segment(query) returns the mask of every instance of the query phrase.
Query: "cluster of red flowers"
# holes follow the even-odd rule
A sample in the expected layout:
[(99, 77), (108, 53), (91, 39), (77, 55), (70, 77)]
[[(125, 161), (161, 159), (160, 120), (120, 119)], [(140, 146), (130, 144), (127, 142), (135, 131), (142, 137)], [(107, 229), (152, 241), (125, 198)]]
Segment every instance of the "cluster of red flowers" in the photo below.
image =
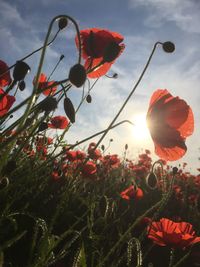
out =
[(7, 64), (1, 60), (0, 61), (0, 117), (4, 116), (9, 110), (15, 101), (15, 97), (13, 96), (8, 95), (1, 87), (5, 87), (9, 85), (11, 82), (12, 81), (10, 76), (10, 72), (9, 72)]

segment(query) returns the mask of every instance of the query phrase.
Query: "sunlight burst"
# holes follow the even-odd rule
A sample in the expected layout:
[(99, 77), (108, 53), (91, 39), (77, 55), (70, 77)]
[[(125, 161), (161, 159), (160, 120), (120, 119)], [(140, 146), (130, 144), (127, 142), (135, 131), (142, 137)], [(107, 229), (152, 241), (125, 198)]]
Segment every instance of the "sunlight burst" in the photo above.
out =
[(150, 135), (146, 122), (146, 114), (137, 114), (135, 115), (134, 115), (132, 120), (134, 124), (132, 132), (134, 139), (134, 140), (141, 141), (147, 141), (149, 139)]

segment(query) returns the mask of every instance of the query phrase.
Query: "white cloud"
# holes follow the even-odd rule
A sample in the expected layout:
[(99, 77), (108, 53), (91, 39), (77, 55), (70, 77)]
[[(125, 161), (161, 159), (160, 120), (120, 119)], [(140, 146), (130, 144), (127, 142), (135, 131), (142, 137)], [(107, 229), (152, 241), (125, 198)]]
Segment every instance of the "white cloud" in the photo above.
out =
[(185, 31), (197, 33), (200, 33), (200, 15), (199, 17), (200, 11), (200, 2), (195, 0), (130, 0), (130, 5), (134, 8), (142, 6), (148, 8), (152, 12), (149, 12), (147, 17), (145, 21), (146, 21), (146, 25), (153, 27), (158, 27), (166, 22), (175, 22), (178, 27)]

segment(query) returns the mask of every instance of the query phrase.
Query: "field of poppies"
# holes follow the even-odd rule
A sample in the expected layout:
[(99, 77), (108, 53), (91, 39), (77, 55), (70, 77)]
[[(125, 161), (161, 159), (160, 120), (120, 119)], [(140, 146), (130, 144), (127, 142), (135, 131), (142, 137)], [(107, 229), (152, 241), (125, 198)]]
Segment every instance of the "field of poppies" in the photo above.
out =
[[(0, 267), (123, 267), (127, 266), (146, 267), (200, 267), (200, 175), (193, 175), (185, 170), (187, 163), (171, 168), (169, 162), (179, 160), (187, 151), (185, 140), (194, 132), (194, 117), (191, 107), (182, 98), (172, 96), (167, 89), (156, 89), (150, 99), (149, 107), (146, 118), (150, 133), (155, 146), (155, 152), (160, 159), (153, 163), (150, 150), (145, 150), (135, 159), (127, 159), (128, 143), (124, 148), (124, 157), (107, 153), (102, 142), (104, 138), (111, 129), (120, 125), (116, 121), (142, 79), (157, 47), (161, 46), (164, 52), (172, 54), (176, 47), (171, 41), (155, 43), (142, 73), (122, 106), (107, 128), (74, 144), (67, 144), (67, 133), (76, 121), (76, 115), (80, 106), (86, 101), (90, 104), (92, 100), (90, 92), (97, 80), (106, 74), (125, 48), (122, 34), (99, 28), (93, 28), (79, 31), (79, 27), (73, 18), (62, 15), (54, 18), (50, 24), (43, 46), (25, 56), (10, 67), (4, 61), (0, 60), (0, 184)], [(47, 75), (42, 71), (46, 50), (55, 41), (58, 34), (67, 27), (69, 21), (75, 26), (76, 34), (74, 40), (78, 53), (77, 62), (70, 68), (67, 78), (59, 81), (52, 80), (53, 73), (64, 56), (62, 54), (51, 74)], [(31, 69), (25, 60), (40, 51), (41, 55), (37, 71), (33, 76), (32, 89), (26, 87), (26, 75)], [(84, 90), (77, 110), (66, 93), (74, 86)], [(49, 130), (61, 129), (62, 133), (56, 137), (49, 134)], [(53, 39), (50, 38), (51, 28), (57, 24), (58, 29)], [(54, 112), (63, 104), (65, 114), (55, 115)], [(79, 145), (89, 141), (88, 148), (84, 151), (78, 149)], [(24, 90), (30, 91), (28, 97), (23, 99), (18, 95)], [(90, 78), (89, 89), (85, 93), (84, 86)], [(98, 142), (94, 143), (92, 139), (100, 135)], [(13, 114), (22, 114), (12, 121)]]

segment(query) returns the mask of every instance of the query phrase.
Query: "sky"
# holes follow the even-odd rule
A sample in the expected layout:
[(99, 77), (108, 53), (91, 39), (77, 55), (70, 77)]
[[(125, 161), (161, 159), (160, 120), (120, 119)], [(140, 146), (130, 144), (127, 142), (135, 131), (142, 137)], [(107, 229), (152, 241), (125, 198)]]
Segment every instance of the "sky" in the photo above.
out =
[[(199, 52), (200, 34), (200, 0), (103, 0), (99, 1), (91, 0), (0, 0), (0, 58), (10, 65), (43, 44), (49, 23), (54, 16), (65, 14), (74, 18), (79, 26), (80, 30), (95, 27), (118, 32), (124, 36), (125, 50), (112, 67), (108, 74), (118, 73), (118, 79), (112, 79), (101, 77), (91, 92), (92, 104), (84, 103), (77, 114), (75, 123), (66, 134), (65, 139), (70, 143), (74, 143), (107, 127), (122, 105), (140, 75), (149, 56), (155, 42), (173, 41), (176, 46), (175, 52), (171, 54), (165, 53), (161, 46), (157, 48), (150, 65), (138, 88), (117, 120), (119, 122), (125, 119), (134, 122), (135, 127), (125, 123), (109, 132), (103, 143), (107, 149), (107, 153), (114, 153), (123, 156), (125, 144), (128, 144), (128, 158), (133, 159), (145, 149), (150, 149), (154, 160), (159, 159), (154, 153), (153, 142), (147, 130), (141, 129), (139, 125), (145, 118), (151, 96), (156, 89), (168, 89), (170, 93), (183, 99), (192, 107), (195, 119), (195, 130), (193, 135), (186, 139), (186, 144), (188, 148), (186, 155), (180, 160), (170, 164), (174, 166), (187, 161), (189, 170), (193, 172), (199, 167), (200, 145), (200, 110), (199, 106), (200, 100), (200, 56)], [(70, 67), (76, 63), (78, 55), (74, 40), (76, 34), (73, 26), (70, 22), (68, 27), (59, 34), (56, 40), (47, 50), (44, 65), (41, 71), (49, 75), (62, 53), (65, 57), (54, 75), (54, 81), (67, 78)], [(30, 94), (34, 77), (38, 66), (40, 53), (26, 60), (32, 70), (26, 78), (27, 88), (16, 97), (23, 100)], [(67, 94), (77, 108), (82, 94), (82, 89), (73, 87)], [(65, 115), (61, 104), (56, 112), (57, 115)], [(57, 29), (56, 23), (52, 30), (52, 38)], [(86, 144), (79, 148), (86, 149)], [(98, 138), (91, 140), (97, 142)], [(113, 143), (108, 141), (113, 138)]]

